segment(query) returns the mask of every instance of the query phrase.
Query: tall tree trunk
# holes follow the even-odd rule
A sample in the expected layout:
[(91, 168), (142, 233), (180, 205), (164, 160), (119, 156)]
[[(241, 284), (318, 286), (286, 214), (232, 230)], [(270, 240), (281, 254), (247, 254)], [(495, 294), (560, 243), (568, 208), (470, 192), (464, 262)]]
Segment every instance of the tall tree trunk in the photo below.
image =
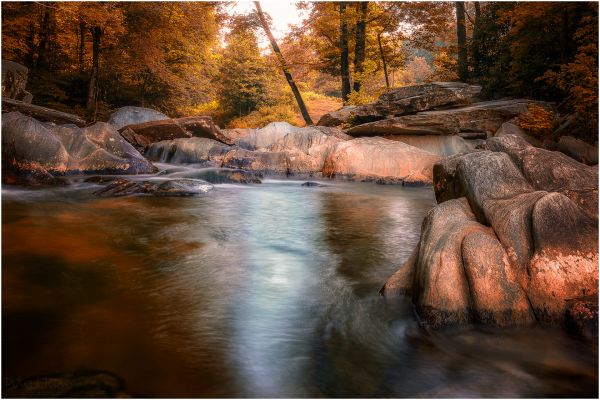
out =
[(465, 6), (463, 2), (458, 1), (454, 3), (456, 4), (457, 34), (458, 56), (458, 72), (459, 80), (466, 82), (468, 78), (467, 51), (466, 44)]
[(44, 67), (47, 63), (47, 51), (49, 38), (51, 10), (49, 7), (45, 7), (42, 19), (40, 26), (40, 38), (38, 48), (38, 56), (36, 65)]
[(86, 26), (85, 22), (81, 21), (80, 20), (79, 29), (79, 40), (78, 53), (79, 67), (79, 71), (82, 72), (84, 71), (84, 66), (85, 44), (85, 40)]
[(339, 2), (340, 22), (340, 44), (341, 58), (340, 62), (342, 86), (342, 95), (343, 103), (346, 104), (348, 100), (348, 96), (350, 93), (351, 85), (350, 87), (349, 66), (348, 35), (347, 25), (345, 17), (346, 2)]
[(481, 15), (480, 2), (476, 1), (474, 2), (475, 10), (475, 22), (473, 28), (472, 52), (473, 64), (473, 70), (476, 77), (481, 77), (481, 32), (482, 26)]
[(274, 37), (264, 16), (259, 2), (255, 1), (254, 3), (262, 26), (269, 39), (286, 79), (294, 95), (304, 120), (307, 125), (314, 125), (314, 124), (309, 114), (299, 91), (294, 81), (287, 64)]
[(28, 34), (26, 38), (27, 49), (27, 53), (25, 57), (25, 64), (28, 68), (32, 68), (34, 65), (36, 47), (35, 46), (35, 27), (33, 21), (29, 26)]
[(97, 101), (98, 93), (99, 66), (100, 44), (102, 31), (100, 27), (96, 26), (91, 28), (92, 38), (93, 43), (92, 64), (92, 69), (89, 84), (87, 102), (87, 107), (88, 112), (95, 111)]
[(368, 7), (368, 1), (364, 1), (355, 4), (359, 13), (359, 18), (356, 24), (355, 39), (354, 67), (355, 75), (353, 87), (353, 91), (359, 92), (361, 88), (363, 68), (364, 60), (365, 62), (366, 40), (366, 23)]
[(382, 61), (384, 73), (386, 84), (386, 88), (390, 90), (390, 84), (388, 76), (387, 65), (385, 55), (385, 53), (382, 45), (381, 36), (383, 32), (378, 32), (377, 37), (380, 54), (380, 56)]

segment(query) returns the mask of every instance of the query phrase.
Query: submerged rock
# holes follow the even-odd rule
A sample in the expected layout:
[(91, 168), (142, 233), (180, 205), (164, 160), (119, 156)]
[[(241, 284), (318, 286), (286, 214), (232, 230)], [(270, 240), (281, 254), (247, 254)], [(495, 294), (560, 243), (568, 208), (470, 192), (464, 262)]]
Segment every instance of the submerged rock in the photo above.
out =
[(113, 197), (137, 195), (149, 195), (162, 197), (169, 196), (177, 197), (192, 196), (203, 194), (213, 189), (213, 185), (207, 182), (196, 179), (186, 179), (182, 178), (174, 179), (163, 179), (157, 178), (145, 180), (131, 180), (123, 178), (117, 178), (109, 183), (107, 186), (93, 193), (101, 197)]
[(105, 398), (128, 397), (124, 391), (124, 384), (122, 379), (113, 373), (105, 371), (82, 371), (71, 374), (54, 374), (23, 379), (14, 381), (6, 380), (3, 386), (3, 395), (8, 397), (21, 398)]
[(188, 170), (180, 172), (174, 172), (169, 175), (170, 178), (184, 178), (199, 179), (214, 184), (226, 184), (230, 183), (251, 184), (262, 183), (262, 174), (254, 171), (248, 171), (240, 169), (216, 168), (202, 168), (204, 169), (192, 170)]
[(325, 185), (317, 182), (309, 181), (301, 184), (302, 187), (322, 187), (327, 185)]
[(343, 176), (357, 178), (371, 177), (378, 178), (406, 179), (415, 182), (431, 183), (433, 164), (441, 158), (436, 155), (401, 142), (393, 141), (378, 137), (362, 138), (337, 143), (332, 147), (325, 160), (323, 168), (323, 175), (327, 177)]
[[(560, 153), (532, 147), (521, 137), (509, 135), (486, 140), (487, 150), (458, 155), (441, 160), (434, 166), (434, 187), (438, 204), (424, 220), (417, 259), (413, 264), (415, 269), (413, 282), (403, 279), (401, 292), (411, 292), (420, 315), (434, 326), (475, 322), (494, 325), (520, 325), (535, 320), (543, 324), (559, 325), (564, 322), (568, 299), (598, 295), (598, 170), (579, 163)], [(398, 272), (399, 276), (411, 276), (408, 272)]]
[(131, 106), (128, 106), (120, 108), (110, 115), (108, 123), (115, 127), (118, 130), (126, 126), (130, 125), (143, 123), (153, 121), (170, 119), (169, 117), (162, 113), (153, 109)]
[(8, 168), (3, 174), (4, 178), (11, 173), (15, 175), (35, 175), (44, 177), (79, 173), (134, 174), (153, 173), (157, 169), (123, 139), (113, 127), (105, 123), (97, 123), (91, 127), (79, 128), (74, 125), (64, 125), (44, 124), (32, 118), (13, 111), (2, 116), (2, 143), (5, 157), (4, 166)]

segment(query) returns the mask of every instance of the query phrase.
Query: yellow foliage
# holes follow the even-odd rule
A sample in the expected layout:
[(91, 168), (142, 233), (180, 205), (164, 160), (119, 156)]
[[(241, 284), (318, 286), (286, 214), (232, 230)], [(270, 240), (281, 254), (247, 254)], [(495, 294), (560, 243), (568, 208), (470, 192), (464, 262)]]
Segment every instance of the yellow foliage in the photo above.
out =
[(256, 110), (245, 116), (233, 119), (227, 124), (227, 128), (260, 128), (272, 122), (284, 121), (293, 124), (298, 124), (294, 109), (287, 105), (275, 105), (273, 106), (266, 106), (260, 107)]
[(545, 108), (534, 104), (530, 104), (527, 112), (523, 114), (519, 117), (518, 126), (522, 129), (535, 136), (540, 137), (547, 137), (552, 133), (556, 126), (557, 122), (554, 113), (545, 109)]

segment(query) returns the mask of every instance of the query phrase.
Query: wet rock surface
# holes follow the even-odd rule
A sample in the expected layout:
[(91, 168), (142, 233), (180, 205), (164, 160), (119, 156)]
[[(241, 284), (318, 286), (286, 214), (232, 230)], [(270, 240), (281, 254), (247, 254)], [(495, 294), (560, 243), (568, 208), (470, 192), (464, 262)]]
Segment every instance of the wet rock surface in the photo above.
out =
[(457, 155), (440, 160), (433, 168), (434, 188), (438, 205), (424, 220), (417, 259), (407, 263), (385, 286), (400, 288), (399, 293), (411, 293), (420, 315), (430, 324), (436, 327), (474, 322), (490, 325), (522, 325), (536, 321), (541, 324), (560, 325), (564, 323), (569, 299), (598, 295), (598, 231), (597, 196), (598, 169), (579, 163), (563, 154), (533, 147), (520, 136), (508, 135), (487, 140), (486, 150)]
[(144, 180), (131, 180), (123, 178), (117, 178), (110, 181), (108, 185), (93, 193), (101, 197), (114, 197), (138, 195), (148, 195), (160, 197), (181, 197), (194, 196), (206, 193), (213, 189), (212, 184), (198, 179), (188, 179), (184, 178), (168, 179), (155, 178)]
[(121, 174), (139, 174), (156, 172), (156, 168), (123, 139), (112, 126), (101, 122), (89, 127), (81, 128), (74, 125), (56, 125), (48, 123), (44, 124), (32, 118), (17, 112), (3, 114), (2, 127), (3, 161), (6, 168), (3, 175), (48, 177), (67, 174), (92, 173)]
[(23, 379), (5, 381), (3, 385), (3, 396), (14, 398), (118, 398), (129, 397), (124, 391), (124, 383), (122, 379), (113, 373), (105, 371), (81, 371), (71, 374), (54, 374)]

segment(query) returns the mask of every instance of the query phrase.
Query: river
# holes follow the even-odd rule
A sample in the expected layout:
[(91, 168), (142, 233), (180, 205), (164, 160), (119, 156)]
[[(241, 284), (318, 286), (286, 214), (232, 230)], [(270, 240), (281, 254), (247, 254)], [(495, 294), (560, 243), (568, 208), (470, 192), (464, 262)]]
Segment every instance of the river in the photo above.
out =
[(327, 182), (325, 187), (303, 187), (299, 180), (267, 180), (257, 185), (218, 185), (204, 196), (181, 198), (148, 197), (98, 198), (92, 194), (98, 186), (82, 183), (50, 189), (2, 189), (2, 369), (5, 380), (84, 369), (108, 370), (123, 378), (128, 395), (155, 397), (497, 397), (597, 396), (597, 348), (554, 330), (538, 328), (500, 330), (476, 328), (431, 333), (419, 326), (409, 299), (387, 299), (378, 295), (379, 288), (409, 255), (418, 240), (422, 218), (435, 204), (433, 189), (377, 185), (373, 183)]

